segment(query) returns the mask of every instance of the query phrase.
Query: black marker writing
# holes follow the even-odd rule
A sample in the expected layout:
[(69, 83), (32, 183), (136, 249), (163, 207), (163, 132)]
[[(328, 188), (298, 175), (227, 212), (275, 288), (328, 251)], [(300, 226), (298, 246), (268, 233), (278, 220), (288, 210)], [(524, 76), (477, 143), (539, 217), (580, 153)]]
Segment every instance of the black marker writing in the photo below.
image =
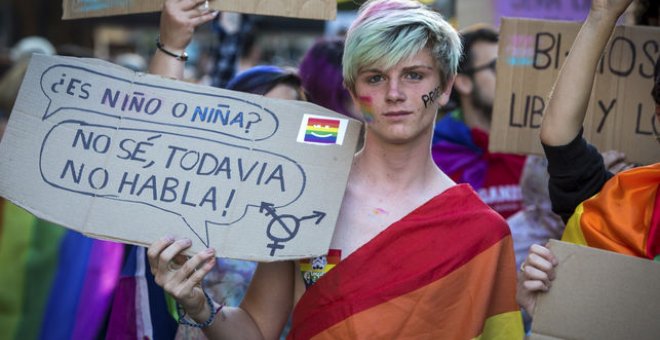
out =
[(441, 90), (440, 86), (438, 86), (427, 94), (422, 95), (422, 101), (424, 102), (425, 108), (430, 104), (434, 102), (440, 96)]

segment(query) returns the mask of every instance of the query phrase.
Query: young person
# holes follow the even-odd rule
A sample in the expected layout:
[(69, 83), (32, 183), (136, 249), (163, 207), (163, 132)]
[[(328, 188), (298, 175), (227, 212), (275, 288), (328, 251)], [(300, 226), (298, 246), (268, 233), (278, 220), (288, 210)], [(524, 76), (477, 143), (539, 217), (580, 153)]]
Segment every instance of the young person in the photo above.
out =
[[(509, 339), (522, 338), (522, 324), (515, 298), (515, 266), (510, 234), (505, 221), (484, 203), (468, 185), (457, 185), (434, 165), (430, 150), (433, 126), (439, 107), (447, 102), (460, 56), (460, 42), (456, 31), (439, 15), (418, 2), (409, 0), (384, 0), (365, 2), (348, 33), (343, 60), (345, 85), (362, 112), (366, 126), (364, 147), (355, 156), (328, 258), (314, 260), (319, 266), (304, 266), (292, 261), (259, 264), (245, 298), (239, 308), (219, 307), (207, 299), (200, 283), (215, 262), (213, 249), (203, 251), (188, 259), (180, 253), (191, 245), (190, 240), (165, 238), (152, 244), (147, 254), (157, 282), (175, 298), (187, 314), (183, 322), (202, 327), (209, 338), (277, 338), (293, 309), (291, 338), (393, 338), (398, 337), (442, 339), (500, 338)], [(170, 53), (156, 52), (151, 70), (156, 73), (179, 76), (184, 65), (170, 54), (182, 53), (190, 39), (194, 27), (212, 18), (212, 14), (201, 14), (196, 8), (204, 2), (188, 0), (167, 0), (161, 20), (161, 43)]]
[[(598, 61), (618, 18), (633, 0), (593, 0), (590, 12), (577, 37), (557, 80), (541, 126), (541, 138), (548, 161), (548, 171), (550, 175), (549, 189), (553, 208), (568, 224), (561, 240), (643, 258), (660, 260), (660, 204), (658, 187), (660, 183), (660, 163), (639, 167), (618, 173), (614, 176), (606, 169), (601, 156), (595, 148), (587, 143), (582, 136), (582, 126), (591, 92)], [(548, 290), (555, 275), (554, 268), (558, 265), (557, 260), (549, 249), (539, 245), (533, 245), (523, 265), (519, 280), (518, 301), (530, 314), (534, 312), (537, 294)], [(656, 103), (656, 119), (660, 119), (660, 58), (655, 65), (655, 84), (652, 94)]]

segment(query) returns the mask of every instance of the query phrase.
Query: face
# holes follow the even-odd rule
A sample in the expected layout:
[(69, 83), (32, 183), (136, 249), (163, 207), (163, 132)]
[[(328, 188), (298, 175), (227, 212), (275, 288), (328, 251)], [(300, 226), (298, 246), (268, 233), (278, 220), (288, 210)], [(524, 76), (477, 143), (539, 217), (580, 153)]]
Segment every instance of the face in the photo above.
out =
[(431, 138), (432, 130), (438, 108), (447, 102), (451, 84), (443, 91), (440, 85), (439, 69), (428, 48), (386, 70), (375, 67), (363, 67), (358, 73), (355, 85), (355, 90), (351, 94), (354, 100), (359, 107), (367, 127), (367, 133), (388, 143), (400, 144), (409, 142), (418, 138)]
[(288, 85), (282, 84), (278, 84), (268, 92), (265, 95), (265, 97), (272, 98), (290, 100), (300, 100), (298, 93), (294, 88)]
[(472, 47), (471, 51), (473, 58), (473, 63), (471, 68), (477, 70), (471, 76), (473, 83), (473, 89), (470, 97), (474, 107), (480, 110), (490, 118), (491, 117), (493, 105), (495, 97), (496, 79), (496, 74), (494, 69), (486, 66), (496, 60), (498, 52), (498, 47), (497, 43), (485, 42), (476, 42)]

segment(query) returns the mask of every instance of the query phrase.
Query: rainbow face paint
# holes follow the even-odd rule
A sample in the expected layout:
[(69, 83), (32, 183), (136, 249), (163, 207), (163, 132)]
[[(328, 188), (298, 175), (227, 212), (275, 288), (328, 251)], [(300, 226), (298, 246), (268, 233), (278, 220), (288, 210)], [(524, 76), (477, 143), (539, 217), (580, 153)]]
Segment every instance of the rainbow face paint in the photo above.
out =
[(371, 97), (365, 96), (362, 96), (358, 97), (360, 109), (361, 113), (362, 112), (364, 119), (366, 123), (370, 123), (374, 120), (372, 100)]

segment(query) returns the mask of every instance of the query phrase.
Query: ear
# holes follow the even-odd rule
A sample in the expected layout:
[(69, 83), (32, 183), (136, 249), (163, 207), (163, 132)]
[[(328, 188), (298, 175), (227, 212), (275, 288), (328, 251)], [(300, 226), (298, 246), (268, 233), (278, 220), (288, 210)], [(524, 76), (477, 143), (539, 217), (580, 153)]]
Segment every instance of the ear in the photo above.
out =
[(457, 85), (454, 84), (456, 84), (457, 76), (453, 76), (455, 77), (450, 78), (447, 83), (438, 101), (440, 107), (446, 105), (449, 100), (452, 90), (452, 88)]
[(459, 94), (462, 95), (466, 95), (470, 94), (473, 90), (473, 88), (474, 84), (472, 80), (469, 76), (462, 74), (457, 74), (455, 77), (454, 87)]
[(357, 95), (355, 94), (353, 89), (350, 88), (345, 86), (345, 87), (350, 95), (351, 98), (354, 104), (356, 105), (360, 102), (357, 99)]

